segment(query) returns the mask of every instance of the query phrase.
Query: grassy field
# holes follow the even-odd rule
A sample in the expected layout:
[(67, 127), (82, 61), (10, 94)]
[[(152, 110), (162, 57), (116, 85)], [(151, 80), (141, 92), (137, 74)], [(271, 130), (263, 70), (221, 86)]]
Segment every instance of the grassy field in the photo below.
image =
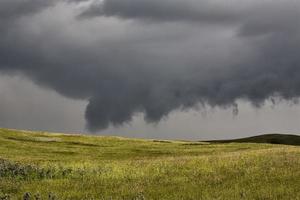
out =
[(229, 141), (191, 142), (130, 139), (115, 137), (110, 137), (56, 134), (0, 129), (0, 199), (121, 199), (168, 199), (172, 200), (183, 199), (203, 200), (216, 199), (288, 199), (295, 200), (300, 199), (300, 145), (299, 136), (266, 135), (258, 137)]

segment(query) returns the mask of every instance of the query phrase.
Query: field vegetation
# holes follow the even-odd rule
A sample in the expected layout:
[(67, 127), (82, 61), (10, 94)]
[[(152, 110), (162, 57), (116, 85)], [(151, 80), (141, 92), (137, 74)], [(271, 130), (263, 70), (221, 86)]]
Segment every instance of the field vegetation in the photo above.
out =
[(108, 137), (36, 132), (0, 129), (0, 199), (68, 199), (72, 200), (81, 199), (167, 199), (171, 200), (182, 199), (200, 200), (219, 199), (262, 199), (266, 200), (283, 199), (300, 200), (300, 148), (299, 136), (268, 135), (231, 141), (213, 141), (201, 142), (130, 139), (118, 137)]

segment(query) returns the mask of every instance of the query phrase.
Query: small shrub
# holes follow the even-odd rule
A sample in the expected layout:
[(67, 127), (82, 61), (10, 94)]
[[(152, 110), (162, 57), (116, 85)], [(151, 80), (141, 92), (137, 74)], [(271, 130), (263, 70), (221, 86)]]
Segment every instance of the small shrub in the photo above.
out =
[(6, 194), (0, 194), (0, 200), (10, 200), (10, 195)]
[(49, 193), (48, 198), (48, 200), (56, 200), (56, 196), (52, 193)]
[(31, 198), (31, 194), (27, 192), (27, 194), (26, 192), (23, 196), (23, 200), (30, 200)]

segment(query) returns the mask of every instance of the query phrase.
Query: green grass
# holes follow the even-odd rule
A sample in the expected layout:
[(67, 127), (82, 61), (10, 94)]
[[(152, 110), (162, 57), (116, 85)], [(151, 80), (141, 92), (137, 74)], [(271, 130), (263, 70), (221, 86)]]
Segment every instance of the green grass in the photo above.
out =
[(295, 200), (300, 199), (300, 155), (299, 136), (268, 135), (251, 138), (229, 141), (195, 142), (156, 140), (129, 139), (117, 137), (110, 137), (56, 134), (0, 129), (0, 198), (9, 195), (11, 199), (22, 199), (25, 193), (29, 192), (31, 197), (38, 194), (43, 199), (48, 199), (49, 193), (57, 199), (168, 199), (172, 200), (181, 199), (223, 199), (288, 199)]

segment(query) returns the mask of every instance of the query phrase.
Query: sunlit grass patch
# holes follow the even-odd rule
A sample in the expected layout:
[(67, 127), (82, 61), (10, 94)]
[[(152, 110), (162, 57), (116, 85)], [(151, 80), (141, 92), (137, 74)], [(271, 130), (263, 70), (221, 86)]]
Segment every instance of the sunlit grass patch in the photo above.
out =
[(96, 137), (90, 136), (21, 132), (14, 130), (0, 129), (0, 198), (8, 194), (10, 199), (22, 199), (25, 194), (30, 194), (32, 199), (38, 194), (41, 199), (48, 199), (50, 194), (57, 199), (171, 199), (279, 199), (299, 199), (300, 195), (300, 150), (298, 146), (293, 146), (276, 144), (256, 143), (251, 139), (251, 143), (240, 143), (234, 140), (234, 143), (196, 142), (181, 141), (128, 139), (117, 137)]

